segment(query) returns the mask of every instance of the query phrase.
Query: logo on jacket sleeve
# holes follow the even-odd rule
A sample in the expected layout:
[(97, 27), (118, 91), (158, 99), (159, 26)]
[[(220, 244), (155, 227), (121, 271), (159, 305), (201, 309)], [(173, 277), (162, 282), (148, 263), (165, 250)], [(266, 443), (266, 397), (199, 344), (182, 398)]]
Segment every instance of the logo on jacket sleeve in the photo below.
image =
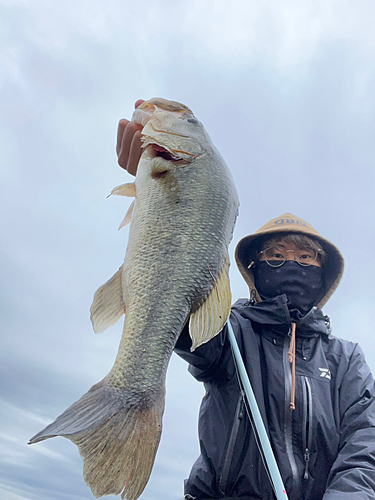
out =
[(320, 373), (320, 377), (329, 379), (330, 381), (331, 377), (331, 373), (329, 369), (325, 368), (320, 368), (319, 366)]

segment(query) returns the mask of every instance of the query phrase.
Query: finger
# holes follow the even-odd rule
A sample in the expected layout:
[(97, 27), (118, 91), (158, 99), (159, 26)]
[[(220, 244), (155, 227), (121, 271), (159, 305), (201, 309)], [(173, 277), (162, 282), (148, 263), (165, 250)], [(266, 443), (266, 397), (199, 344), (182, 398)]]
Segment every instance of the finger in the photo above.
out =
[[(123, 133), (119, 150), (118, 157), (118, 162), (121, 167), (127, 170), (128, 166), (131, 145), (133, 140), (133, 138), (136, 132), (139, 132), (139, 135), (143, 127), (135, 122), (129, 122), (126, 127)], [(133, 170), (132, 165), (130, 170)], [(135, 167), (136, 170), (136, 164)]]
[[(121, 149), (122, 140), (124, 132), (127, 126), (130, 122), (126, 119), (121, 119), (119, 122), (117, 132), (116, 155), (117, 153), (118, 157)], [(135, 103), (134, 107), (135, 107), (136, 110), (145, 100), (141, 99), (138, 99)]]
[(119, 145), (118, 160), (119, 163), (122, 168), (126, 169), (129, 157), (129, 153), (132, 140), (135, 133), (141, 126), (135, 122), (128, 122), (125, 129), (124, 129), (121, 137), (121, 141)]
[(138, 164), (142, 153), (141, 144), (142, 146), (141, 137), (141, 130), (139, 130), (134, 134), (130, 149), (128, 162), (127, 167), (128, 172), (133, 175), (136, 175)]
[(129, 123), (130, 123), (129, 120), (123, 119), (122, 118), (119, 122), (117, 132), (116, 153), (118, 157), (120, 152), (124, 131)]
[(134, 106), (136, 110), (143, 102), (146, 102), (144, 101), (146, 100), (140, 99), (136, 101)]

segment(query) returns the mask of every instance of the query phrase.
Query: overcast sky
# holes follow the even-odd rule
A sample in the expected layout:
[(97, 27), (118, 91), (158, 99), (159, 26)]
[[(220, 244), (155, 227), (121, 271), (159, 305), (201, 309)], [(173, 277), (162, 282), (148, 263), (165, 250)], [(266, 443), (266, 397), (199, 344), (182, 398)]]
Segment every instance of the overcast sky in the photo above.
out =
[[(341, 249), (347, 262), (343, 282), (323, 310), (331, 316), (334, 335), (361, 343), (371, 367), (375, 371), (375, 340), (370, 318), (374, 302), (374, 219), (375, 3), (371, 0), (273, 0), (176, 0), (172, 1), (84, 0), (0, 0), (0, 126), (2, 257), (0, 380), (0, 496), (2, 500), (89, 500), (94, 498), (82, 479), (82, 463), (75, 445), (59, 437), (27, 448), (26, 441), (110, 371), (122, 332), (122, 321), (101, 335), (94, 335), (88, 316), (93, 293), (122, 265), (129, 230), (116, 231), (131, 201), (121, 197), (105, 198), (114, 186), (130, 181), (130, 176), (117, 166), (114, 146), (118, 119), (131, 116), (135, 99), (158, 96), (186, 103), (205, 126), (230, 167), (240, 195), (240, 215), (230, 250), (232, 263), (235, 243), (270, 219), (289, 211), (305, 219)], [(187, 374), (185, 363), (173, 355), (169, 370), (163, 437), (150, 482), (142, 496), (143, 500), (176, 500), (183, 495), (183, 482), (198, 454), (197, 414), (203, 388)], [(233, 300), (247, 295), (247, 289), (233, 263), (231, 270)]]

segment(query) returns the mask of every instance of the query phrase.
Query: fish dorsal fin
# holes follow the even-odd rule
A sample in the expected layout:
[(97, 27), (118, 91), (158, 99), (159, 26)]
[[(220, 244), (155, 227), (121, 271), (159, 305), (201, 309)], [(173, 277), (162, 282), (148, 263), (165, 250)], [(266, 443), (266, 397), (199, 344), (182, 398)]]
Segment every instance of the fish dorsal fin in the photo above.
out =
[(134, 181), (133, 183), (129, 183), (118, 186), (113, 189), (112, 190), (109, 196), (112, 195), (124, 196), (131, 197), (135, 197), (136, 195), (136, 189)]
[(93, 302), (90, 309), (91, 315), (90, 317), (95, 333), (101, 333), (110, 326), (116, 323), (121, 316), (125, 314), (125, 306), (123, 301), (122, 282), (122, 274), (123, 266), (121, 266), (119, 270), (103, 285), (95, 292)]
[(189, 327), (189, 331), (192, 341), (191, 351), (210, 340), (222, 330), (229, 316), (231, 307), (231, 295), (228, 272), (229, 268), (229, 259), (227, 255), (226, 261), (216, 282), (208, 297), (199, 309), (190, 316)]
[(131, 204), (125, 216), (118, 229), (119, 230), (123, 227), (130, 223), (132, 216), (133, 211), (135, 203), (135, 199)]

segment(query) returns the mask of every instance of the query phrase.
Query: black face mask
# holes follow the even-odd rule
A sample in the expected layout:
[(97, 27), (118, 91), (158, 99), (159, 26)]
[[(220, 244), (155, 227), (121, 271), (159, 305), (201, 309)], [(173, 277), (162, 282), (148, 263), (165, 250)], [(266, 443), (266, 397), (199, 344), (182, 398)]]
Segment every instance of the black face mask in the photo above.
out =
[(285, 293), (288, 300), (287, 304), (293, 318), (298, 319), (306, 314), (316, 302), (321, 293), (323, 287), (322, 272), (322, 268), (314, 265), (308, 266), (301, 266), (297, 262), (288, 260), (280, 267), (272, 267), (264, 261), (258, 262), (253, 269), (255, 281), (255, 285), (262, 300), (269, 299)]

